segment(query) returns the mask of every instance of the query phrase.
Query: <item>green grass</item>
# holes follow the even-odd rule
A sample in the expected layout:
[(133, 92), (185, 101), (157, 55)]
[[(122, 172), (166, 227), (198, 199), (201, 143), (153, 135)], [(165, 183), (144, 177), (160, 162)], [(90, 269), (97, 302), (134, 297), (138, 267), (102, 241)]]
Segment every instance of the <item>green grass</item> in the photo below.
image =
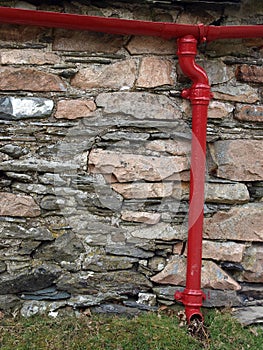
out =
[(52, 319), (45, 316), (38, 316), (27, 319), (23, 318), (3, 318), (0, 322), (0, 350), (7, 350), (90, 350), (167, 350), (171, 349), (182, 350), (197, 350), (201, 349), (220, 350), (240, 350), (245, 349), (258, 350), (262, 347), (263, 339), (263, 332), (261, 327), (243, 327), (226, 312), (210, 311), (205, 313), (206, 328), (209, 338), (202, 342), (190, 335), (187, 325), (179, 326), (179, 321), (176, 315), (158, 314), (149, 313), (130, 319), (122, 317), (96, 316), (67, 317)]

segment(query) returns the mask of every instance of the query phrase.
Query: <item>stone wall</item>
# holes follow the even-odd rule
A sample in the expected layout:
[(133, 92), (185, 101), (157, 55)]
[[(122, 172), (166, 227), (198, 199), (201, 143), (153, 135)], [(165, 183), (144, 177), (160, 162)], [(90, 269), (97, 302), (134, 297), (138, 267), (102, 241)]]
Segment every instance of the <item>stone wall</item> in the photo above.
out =
[[(86, 32), (2, 24), (0, 28), (0, 121), (1, 125), (0, 168), (0, 309), (7, 312), (19, 309), (24, 316), (44, 311), (53, 313), (69, 307), (75, 310), (90, 308), (97, 310), (137, 312), (138, 308), (154, 309), (160, 305), (173, 305), (173, 293), (185, 285), (185, 275), (191, 127), (191, 112), (189, 103), (180, 97), (180, 91), (191, 83), (181, 74), (176, 55), (176, 42), (152, 37), (133, 37)], [(202, 286), (207, 294), (206, 306), (262, 306), (263, 292), (263, 228), (263, 164), (262, 39), (244, 40), (222, 40), (201, 46), (198, 61), (208, 72), (214, 97), (209, 109), (205, 215)], [(0, 1), (4, 5), (132, 19), (225, 25), (262, 23), (263, 7), (257, 4), (202, 6), (176, 4), (169, 6), (110, 2), (42, 2)]]

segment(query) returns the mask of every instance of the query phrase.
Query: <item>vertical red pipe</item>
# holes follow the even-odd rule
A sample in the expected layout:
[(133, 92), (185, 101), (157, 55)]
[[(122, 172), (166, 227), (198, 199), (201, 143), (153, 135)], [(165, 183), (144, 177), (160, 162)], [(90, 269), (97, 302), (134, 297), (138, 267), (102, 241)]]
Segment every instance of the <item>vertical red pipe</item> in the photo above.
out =
[(190, 201), (188, 225), (187, 262), (186, 287), (184, 291), (175, 293), (175, 299), (184, 303), (187, 320), (189, 323), (194, 317), (204, 320), (200, 309), (203, 300), (205, 296), (201, 289), (202, 246), (202, 242), (204, 203), (204, 192), (206, 159), (206, 132), (208, 108), (209, 102), (211, 98), (210, 86), (206, 72), (200, 66), (196, 64), (195, 59), (197, 52), (197, 40), (193, 35), (188, 35), (178, 39), (178, 53), (179, 63), (183, 73), (189, 77), (193, 82), (191, 88), (183, 91), (181, 96), (190, 100), (192, 107), (192, 138), (191, 161), (190, 194)]

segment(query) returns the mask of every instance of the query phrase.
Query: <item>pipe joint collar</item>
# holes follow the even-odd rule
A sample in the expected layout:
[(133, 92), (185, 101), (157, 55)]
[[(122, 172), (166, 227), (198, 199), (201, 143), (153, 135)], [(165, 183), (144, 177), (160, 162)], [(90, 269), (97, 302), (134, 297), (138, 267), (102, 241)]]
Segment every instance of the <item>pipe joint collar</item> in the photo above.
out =
[(190, 88), (188, 89), (184, 89), (181, 94), (182, 97), (186, 99), (188, 99), (194, 104), (206, 104), (208, 105), (212, 97), (213, 99), (213, 95), (210, 90), (210, 86), (205, 84), (199, 83), (195, 84)]
[(186, 36), (179, 38), (177, 42), (178, 46), (177, 55), (180, 56), (193, 56), (195, 57), (197, 53), (197, 39), (192, 35), (186, 35)]
[(185, 305), (189, 307), (201, 307), (203, 302), (206, 298), (206, 296), (202, 290), (196, 290), (186, 289), (182, 292), (177, 291), (174, 296), (175, 300), (182, 302)]

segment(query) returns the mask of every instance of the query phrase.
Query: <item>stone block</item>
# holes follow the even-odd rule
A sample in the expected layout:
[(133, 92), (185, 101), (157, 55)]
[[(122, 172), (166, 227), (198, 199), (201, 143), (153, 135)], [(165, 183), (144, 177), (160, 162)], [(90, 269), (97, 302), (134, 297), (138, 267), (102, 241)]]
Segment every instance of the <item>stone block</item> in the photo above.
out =
[(27, 159), (15, 160), (5, 161), (0, 164), (0, 170), (4, 171), (25, 172), (35, 171), (38, 172), (53, 172), (64, 173), (68, 171), (76, 171), (80, 166), (71, 161), (64, 161), (63, 163), (60, 161), (50, 161), (42, 159), (34, 158), (29, 158)]
[(91, 116), (96, 109), (96, 106), (93, 100), (89, 99), (69, 99), (67, 100), (62, 100), (58, 101), (57, 108), (56, 112), (54, 116), (58, 119), (62, 118), (71, 120), (74, 119)]
[[(16, 159), (20, 157), (29, 153), (29, 150), (26, 148), (21, 147), (14, 144), (7, 144), (1, 147), (0, 148), (0, 152), (1, 152), (8, 155), (9, 156)], [(25, 174), (19, 174), (22, 176), (28, 176)], [(8, 177), (15, 178), (11, 176), (7, 174)], [(7, 173), (16, 174), (13, 172), (9, 172)], [(18, 173), (17, 172), (17, 177), (19, 177)]]
[(37, 290), (33, 292), (25, 292), (21, 294), (20, 293), (20, 298), (24, 300), (36, 300), (40, 301), (45, 300), (55, 301), (68, 299), (70, 298), (70, 294), (63, 292), (58, 291), (55, 286), (51, 286), (51, 287), (39, 290)]
[(13, 182), (12, 185), (12, 189), (22, 192), (29, 193), (35, 193), (41, 195), (49, 194), (53, 194), (54, 193), (54, 189), (50, 186), (46, 186), (41, 184), (30, 184), (18, 182)]
[(54, 282), (61, 274), (61, 269), (57, 266), (53, 264), (44, 264), (36, 262), (35, 266), (36, 267), (21, 271), (15, 274), (8, 274), (6, 273), (1, 276), (0, 287), (0, 294), (15, 294), (23, 292), (28, 292), (46, 288), (51, 286)]
[(247, 204), (242, 206), (234, 207), (226, 212), (220, 211), (215, 214), (210, 218), (205, 218), (204, 223), (204, 237), (211, 239), (229, 240), (242, 241), (248, 241), (263, 242), (263, 236), (262, 225), (263, 221), (262, 210), (262, 203), (256, 203), (254, 204)]
[(141, 62), (138, 78), (136, 82), (136, 86), (141, 87), (148, 88), (152, 88), (165, 85), (174, 85), (175, 77), (172, 71), (173, 65), (171, 61), (166, 59), (167, 60), (156, 57), (144, 57)]
[(208, 12), (203, 6), (200, 6), (196, 12), (188, 11), (180, 11), (176, 20), (176, 23), (185, 24), (191, 24), (191, 25), (200, 23), (209, 24), (215, 20), (215, 14), (211, 11)]
[(30, 97), (23, 97), (21, 98), (17, 97), (13, 97), (4, 97), (0, 98), (0, 119), (9, 120), (16, 120), (36, 118), (44, 118), (50, 116), (52, 112), (54, 104), (52, 100), (43, 98)]
[(247, 326), (254, 324), (262, 324), (263, 322), (263, 306), (252, 306), (248, 307), (238, 308), (234, 310), (233, 311), (233, 317), (235, 317), (242, 325)]
[(245, 184), (239, 183), (232, 183), (230, 184), (226, 183), (206, 183), (205, 186), (205, 199), (206, 203), (224, 203), (228, 204), (243, 203), (248, 202), (250, 198), (248, 190)]
[(88, 31), (74, 31), (62, 29), (55, 29), (55, 38), (53, 44), (53, 50), (60, 51), (73, 51), (79, 52), (83, 51), (89, 54), (96, 53), (106, 53), (110, 54), (115, 53), (120, 50), (123, 44), (125, 37), (118, 35), (112, 35), (103, 33)]
[(166, 259), (163, 257), (157, 256), (153, 256), (149, 261), (148, 267), (153, 271), (155, 272), (159, 272), (162, 271), (166, 264)]
[(56, 92), (67, 91), (63, 81), (57, 76), (53, 74), (40, 71), (30, 68), (22, 68), (4, 67), (0, 69), (0, 77), (1, 75), (0, 84), (0, 90), (15, 91), (20, 90), (25, 91), (48, 92), (52, 91)]
[(28, 242), (28, 240), (41, 241), (50, 241), (54, 240), (54, 238), (51, 232), (47, 228), (43, 226), (33, 227), (25, 227), (20, 224), (10, 223), (1, 223), (0, 228), (0, 238), (5, 240), (8, 239), (8, 240), (12, 239), (19, 239), (25, 241), (23, 242)]
[(158, 213), (145, 212), (139, 211), (141, 212), (127, 211), (127, 210), (121, 212), (121, 219), (125, 221), (136, 222), (142, 223), (150, 225), (154, 225), (158, 223), (160, 221), (161, 215)]
[(206, 50), (207, 55), (211, 57), (219, 57), (234, 56), (243, 57), (253, 55), (253, 52), (249, 44), (247, 46), (246, 41), (246, 39), (221, 39), (223, 40), (218, 40), (208, 43)]
[(96, 99), (96, 103), (98, 107), (104, 107), (103, 112), (106, 114), (118, 114), (131, 116), (137, 119), (159, 119), (170, 120), (177, 119), (182, 117), (182, 112), (179, 108), (174, 101), (163, 95), (158, 95), (146, 92), (116, 92), (112, 93), (102, 93), (98, 95)]
[(110, 174), (115, 177), (118, 182), (127, 182), (143, 180), (154, 182), (163, 180), (175, 175), (184, 170), (187, 170), (189, 166), (187, 158), (178, 156), (158, 157), (153, 157), (134, 154), (121, 153), (99, 149), (93, 149), (89, 155), (89, 171), (93, 173), (98, 173), (110, 175)]
[(127, 270), (132, 268), (134, 263), (138, 263), (138, 259), (129, 257), (122, 256), (108, 255), (93, 255), (89, 253), (88, 256), (84, 257), (84, 259), (82, 265), (82, 269), (97, 272), (104, 272), (120, 270)]
[(6, 192), (1, 192), (0, 201), (0, 216), (31, 217), (36, 217), (40, 215), (40, 209), (32, 197), (28, 196), (22, 196)]
[(20, 182), (32, 182), (34, 181), (33, 176), (25, 174), (22, 174), (14, 172), (6, 172), (6, 174), (8, 177), (8, 178), (19, 181)]
[(146, 145), (146, 149), (147, 149), (158, 152), (165, 152), (172, 155), (189, 156), (190, 156), (191, 148), (191, 143), (186, 141), (178, 140), (164, 140), (158, 139), (160, 140), (155, 140), (147, 142)]
[(1, 273), (5, 272), (7, 268), (6, 264), (2, 261), (0, 261), (0, 273)]
[(45, 174), (41, 175), (38, 176), (39, 182), (45, 185), (61, 186), (63, 186), (67, 184), (66, 180), (63, 179), (59, 174), (49, 173), (43, 173)]
[(250, 83), (262, 83), (263, 81), (263, 70), (261, 66), (251, 65), (244, 64), (237, 67), (236, 74), (236, 76), (238, 80)]
[(5, 294), (7, 295), (0, 295), (0, 309), (5, 312), (10, 313), (10, 311), (16, 310), (20, 307), (22, 302), (20, 298), (19, 298), (15, 295), (9, 294)]
[(84, 252), (84, 247), (80, 239), (76, 237), (73, 233), (65, 233), (54, 241), (40, 248), (35, 252), (34, 257), (35, 259), (39, 259), (42, 261), (55, 261), (59, 263), (63, 261), (70, 262), (74, 262), (79, 258), (80, 254)]
[(224, 84), (216, 85), (212, 87), (212, 91), (215, 99), (222, 100), (237, 102), (246, 103), (254, 103), (258, 101), (259, 97), (257, 89), (245, 84), (238, 83), (233, 80), (229, 82)]
[(136, 76), (136, 61), (132, 59), (128, 59), (128, 60), (117, 62), (107, 66), (103, 66), (90, 68), (85, 68), (80, 70), (74, 77), (71, 81), (71, 86), (84, 90), (99, 88), (122, 89), (120, 88), (130, 89), (134, 84)]
[(225, 140), (223, 141), (218, 141), (211, 145), (210, 146), (211, 153), (214, 160), (217, 166), (216, 172), (217, 176), (223, 178), (238, 181), (259, 181), (263, 179), (263, 159), (262, 155), (263, 151), (263, 145), (262, 141), (258, 140)]
[(126, 245), (121, 245), (117, 244), (120, 242), (116, 242), (116, 244), (112, 245), (113, 244), (105, 246), (105, 251), (107, 254), (111, 254), (116, 255), (133, 257), (142, 259), (146, 259), (154, 256), (154, 254), (152, 251), (148, 251), (138, 247), (134, 245), (124, 244)]
[(74, 294), (90, 294), (95, 296), (101, 293), (117, 293), (120, 295), (126, 294), (133, 295), (137, 295), (139, 291), (146, 292), (150, 290), (152, 286), (152, 284), (145, 276), (140, 273), (134, 271), (126, 270), (122, 270), (118, 271), (113, 271), (105, 273), (97, 273), (90, 271), (83, 271), (79, 273), (75, 274), (64, 274), (58, 279), (57, 284), (58, 289)]
[(242, 262), (242, 266), (245, 270), (235, 274), (235, 278), (242, 282), (257, 283), (263, 283), (263, 245), (258, 243), (247, 248), (244, 254), (244, 258)]
[(229, 81), (233, 78), (235, 77), (234, 71), (232, 67), (226, 65), (223, 61), (219, 60), (213, 60), (209, 59), (211, 60), (205, 60), (200, 62), (200, 64), (204, 69), (206, 71), (211, 85), (216, 85), (228, 82)]
[(60, 63), (61, 60), (59, 56), (55, 54), (50, 52), (46, 52), (39, 50), (27, 49), (29, 50), (16, 49), (18, 50), (2, 50), (0, 53), (0, 60), (1, 64), (6, 65), (52, 65)]
[(238, 104), (234, 115), (235, 119), (236, 119), (243, 122), (263, 122), (263, 105), (258, 105)]
[(134, 227), (129, 228), (128, 231), (131, 236), (137, 239), (156, 240), (168, 241), (177, 240), (184, 240), (186, 235), (186, 233), (182, 228), (181, 226), (173, 226), (169, 224), (165, 223), (159, 223), (155, 225), (150, 227), (142, 227), (144, 226), (136, 228)]
[(208, 118), (211, 119), (221, 119), (225, 118), (231, 114), (229, 113), (232, 113), (234, 109), (234, 105), (230, 104), (230, 103), (212, 100), (209, 105), (208, 114)]
[[(241, 288), (239, 284), (218, 266), (214, 262), (210, 261), (202, 260), (202, 275), (201, 284), (202, 288), (208, 288), (224, 290), (238, 290)], [(185, 286), (186, 280), (186, 259), (181, 256), (173, 256), (163, 270), (159, 273), (151, 278), (151, 281), (161, 284), (165, 284)]]
[(131, 55), (146, 54), (160, 54), (160, 52), (164, 55), (174, 55), (176, 51), (176, 45), (175, 40), (166, 40), (161, 38), (148, 36), (134, 36), (129, 42), (127, 46), (126, 47), (128, 51), (129, 51)]
[(138, 296), (138, 300), (135, 302), (140, 305), (155, 306), (156, 304), (156, 295), (151, 293), (139, 293)]
[(60, 206), (60, 202), (58, 198), (56, 196), (52, 195), (47, 195), (42, 198), (40, 203), (40, 207), (45, 210), (59, 210)]
[(181, 200), (183, 192), (181, 186), (178, 187), (171, 182), (154, 183), (138, 182), (131, 183), (114, 183), (110, 186), (118, 193), (122, 195), (126, 199), (140, 199), (155, 198), (174, 197)]
[(213, 259), (217, 261), (240, 262), (242, 262), (243, 256), (246, 246), (245, 244), (232, 242), (219, 242), (213, 241), (203, 240), (202, 247), (202, 255), (204, 259)]
[(25, 43), (34, 42), (38, 42), (39, 37), (44, 34), (43, 33), (43, 27), (37, 26), (13, 25), (15, 24), (1, 24), (0, 27), (0, 40), (4, 42)]

